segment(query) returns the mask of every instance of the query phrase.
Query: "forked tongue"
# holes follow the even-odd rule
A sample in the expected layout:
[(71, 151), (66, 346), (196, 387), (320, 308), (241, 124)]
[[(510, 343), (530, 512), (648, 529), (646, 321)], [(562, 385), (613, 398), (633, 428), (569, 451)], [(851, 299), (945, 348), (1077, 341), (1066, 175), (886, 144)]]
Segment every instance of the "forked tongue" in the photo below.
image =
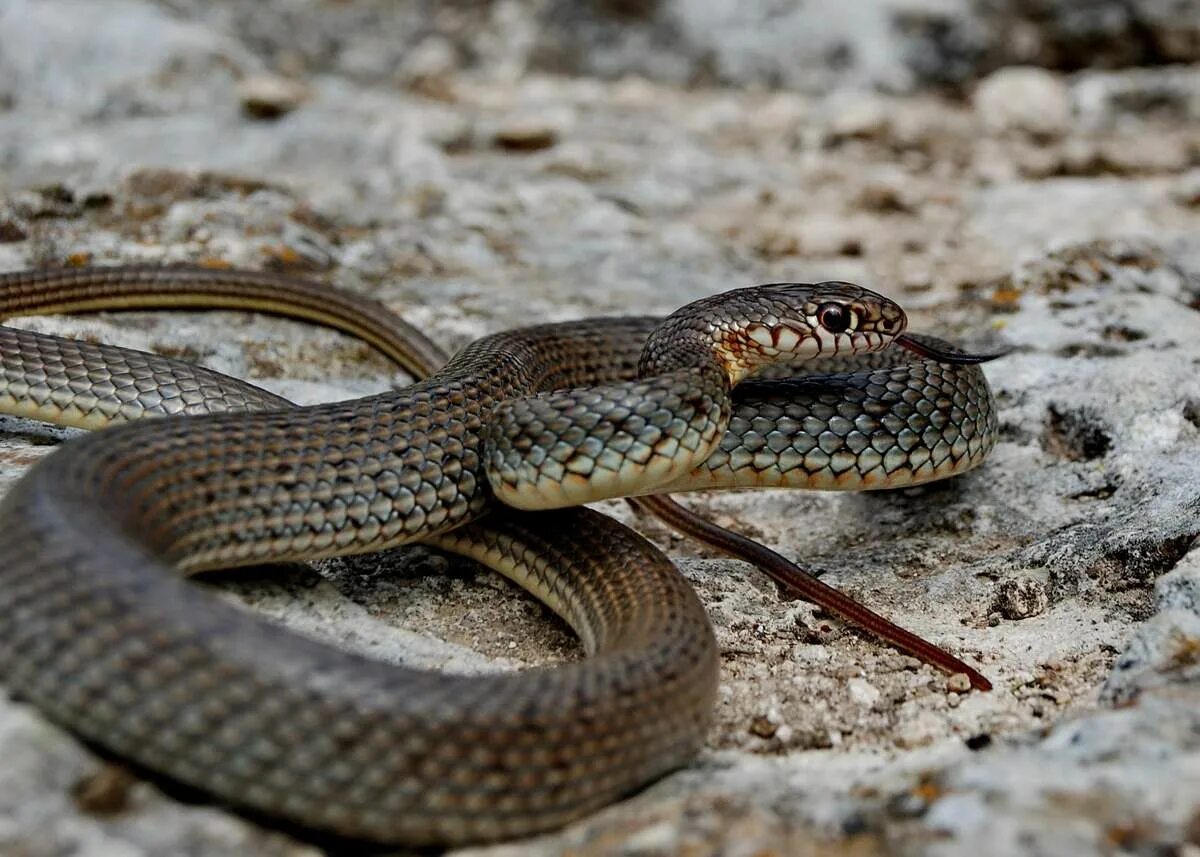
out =
[(998, 351), (987, 353), (973, 353), (956, 349), (948, 350), (913, 338), (906, 334), (899, 334), (893, 339), (893, 343), (923, 357), (929, 358), (941, 363), (970, 365), (984, 363), (1005, 356), (1011, 352), (1012, 348), (1006, 348)]

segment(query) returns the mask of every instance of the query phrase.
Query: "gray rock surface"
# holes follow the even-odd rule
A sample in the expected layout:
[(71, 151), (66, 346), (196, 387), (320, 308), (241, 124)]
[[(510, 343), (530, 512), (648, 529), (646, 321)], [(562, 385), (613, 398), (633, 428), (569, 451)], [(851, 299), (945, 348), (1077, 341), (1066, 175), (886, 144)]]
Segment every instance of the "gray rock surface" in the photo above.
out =
[[(888, 291), (910, 310), (914, 327), (981, 344), (1000, 338), (1016, 350), (987, 369), (1000, 403), (1001, 441), (983, 469), (944, 485), (873, 495), (734, 493), (687, 498), (693, 508), (784, 553), (903, 624), (967, 657), (996, 682), (992, 694), (976, 694), (799, 602), (784, 602), (753, 568), (712, 556), (613, 503), (603, 506), (665, 547), (707, 603), (722, 649), (722, 698), (708, 748), (692, 766), (563, 832), (473, 854), (1200, 854), (1200, 656), (1200, 374), (1200, 193), (1200, 71), (1195, 67), (1041, 75), (1069, 106), (1053, 134), (1030, 134), (990, 120), (986, 106), (926, 94), (749, 92), (530, 74), (565, 8), (552, 3), (418, 4), (389, 17), (381, 3), (113, 2), (13, 0), (0, 6), (0, 269), (78, 261), (203, 260), (303, 271), (375, 296), (452, 348), (483, 333), (528, 322), (617, 312), (661, 312), (717, 290), (764, 281), (845, 278)], [(385, 660), (472, 672), (575, 657), (576, 644), (544, 611), (483, 571), (418, 550), (237, 577), (221, 590), (280, 622)], [(206, 805), (165, 785), (126, 775), (15, 700), (0, 701), (0, 854), (313, 854), (322, 846)], [(363, 345), (329, 332), (241, 314), (136, 315), (21, 320), (19, 324), (183, 356), (307, 402), (366, 394), (405, 381)], [(607, 2), (573, 13), (625, 28), (579, 60), (621, 74), (620, 50), (643, 58), (661, 15), (676, 15), (724, 46), (713, 66), (755, 80), (769, 74), (737, 51), (758, 5)], [(905, 67), (905, 42), (819, 3), (782, 13), (778, 40), (806, 20), (888, 42), (864, 80)], [(0, 479), (8, 485), (64, 433), (8, 419), (0, 423)], [(954, 15), (957, 3), (915, 3), (906, 15)], [(688, 58), (661, 80), (692, 80)], [(280, 110), (247, 110), (264, 92)], [(822, 37), (798, 46), (796, 69)], [(1144, 18), (1166, 4), (1126, 6)]]

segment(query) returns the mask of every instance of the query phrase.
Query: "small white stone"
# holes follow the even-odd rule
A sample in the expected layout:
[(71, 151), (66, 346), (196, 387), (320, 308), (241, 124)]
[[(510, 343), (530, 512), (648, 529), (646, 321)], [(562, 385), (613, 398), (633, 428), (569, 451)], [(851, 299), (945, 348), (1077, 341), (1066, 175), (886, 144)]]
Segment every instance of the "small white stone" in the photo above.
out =
[(864, 679), (858, 678), (852, 678), (847, 683), (847, 690), (852, 700), (863, 708), (870, 708), (876, 704), (881, 696), (881, 692), (872, 684)]
[(310, 98), (311, 93), (307, 86), (300, 82), (278, 75), (262, 73), (250, 76), (242, 80), (238, 86), (238, 96), (244, 111), (251, 116), (258, 118), (276, 118), (294, 110)]
[(404, 57), (401, 69), (402, 76), (409, 81), (425, 80), (449, 75), (456, 71), (458, 64), (458, 57), (454, 45), (448, 40), (439, 36), (430, 36), (421, 41)]
[(1042, 69), (1029, 67), (1011, 67), (998, 70), (983, 80), (974, 91), (973, 104), (976, 112), (987, 128), (994, 131), (1018, 131), (1041, 137), (1059, 137), (1068, 130), (1072, 116), (1068, 89), (1060, 76)]
[(565, 136), (574, 125), (576, 121), (574, 112), (565, 108), (557, 110), (539, 110), (535, 112), (519, 113), (507, 117), (494, 129), (493, 142), (499, 148), (514, 151), (534, 151), (551, 148)]
[(890, 129), (891, 123), (887, 104), (882, 100), (870, 95), (854, 92), (848, 92), (832, 96), (824, 106), (829, 117), (827, 134), (833, 139), (878, 139), (886, 136)]
[(970, 678), (964, 673), (955, 673), (948, 678), (947, 683), (948, 690), (953, 693), (965, 693), (970, 690)]

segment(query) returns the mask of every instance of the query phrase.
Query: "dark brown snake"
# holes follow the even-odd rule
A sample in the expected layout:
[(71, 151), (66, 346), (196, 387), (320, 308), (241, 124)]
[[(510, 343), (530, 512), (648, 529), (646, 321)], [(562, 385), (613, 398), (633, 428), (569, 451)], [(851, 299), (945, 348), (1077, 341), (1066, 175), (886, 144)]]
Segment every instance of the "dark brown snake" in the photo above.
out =
[[(303, 409), (231, 379), (169, 359), (0, 328), (0, 411), (92, 428), (152, 413), (220, 413), (132, 423), (71, 440), (30, 470), (0, 504), (0, 682), (56, 720), (116, 753), (239, 806), (338, 834), (386, 842), (447, 843), (506, 838), (555, 827), (602, 806), (689, 760), (702, 744), (715, 701), (718, 650), (697, 596), (658, 550), (625, 528), (587, 509), (519, 514), (501, 505), (547, 509), (608, 497), (712, 487), (883, 488), (944, 478), (980, 464), (995, 440), (994, 405), (981, 371), (935, 341), (904, 334), (905, 314), (891, 301), (854, 285), (767, 285), (703, 299), (668, 317), (587, 320), (495, 334), (468, 345), (431, 377), (403, 390)], [(450, 676), (385, 665), (285, 632), (180, 578), (204, 570), (359, 553), (416, 541), (475, 558), (514, 579), (562, 616), (580, 636), (588, 656), (578, 662), (502, 675)], [(362, 337), (419, 375), (440, 360), (440, 351), (417, 332), (367, 300), (270, 274), (190, 268), (92, 268), (0, 275), (0, 314), (11, 315), (126, 307), (237, 307), (306, 317)], [(805, 361), (827, 373), (789, 382), (745, 381), (766, 366)]]

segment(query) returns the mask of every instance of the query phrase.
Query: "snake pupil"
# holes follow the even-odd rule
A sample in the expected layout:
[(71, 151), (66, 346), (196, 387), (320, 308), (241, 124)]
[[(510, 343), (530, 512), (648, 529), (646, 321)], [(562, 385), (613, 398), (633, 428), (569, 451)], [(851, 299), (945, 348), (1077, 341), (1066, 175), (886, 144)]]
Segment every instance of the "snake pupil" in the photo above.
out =
[(841, 304), (829, 303), (821, 306), (818, 310), (818, 320), (825, 329), (835, 334), (845, 332), (850, 326), (850, 314)]

